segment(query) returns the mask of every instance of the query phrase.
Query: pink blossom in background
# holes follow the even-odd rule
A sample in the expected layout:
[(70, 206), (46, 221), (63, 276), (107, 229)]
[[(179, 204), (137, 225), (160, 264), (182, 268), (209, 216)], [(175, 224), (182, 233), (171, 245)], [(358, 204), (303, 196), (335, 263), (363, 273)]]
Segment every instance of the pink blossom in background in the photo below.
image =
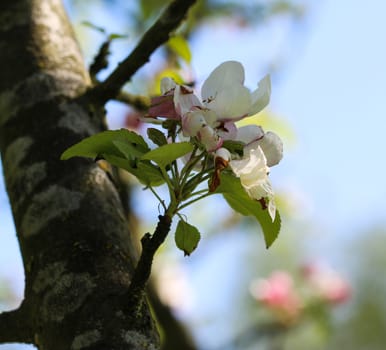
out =
[(323, 300), (329, 302), (333, 304), (342, 303), (346, 301), (350, 298), (351, 294), (351, 288), (347, 280), (346, 280), (336, 271), (329, 267), (323, 266), (319, 264), (312, 263), (307, 265), (303, 269), (304, 277), (311, 287), (315, 294)]
[(125, 116), (124, 123), (124, 127), (130, 130), (138, 130), (140, 127), (142, 123), (141, 118), (142, 118), (142, 114), (134, 110), (130, 110)]
[(294, 288), (293, 278), (287, 272), (281, 271), (274, 271), (269, 278), (257, 280), (251, 283), (250, 291), (254, 298), (277, 313), (280, 319), (285, 323), (292, 323), (297, 320), (300, 315), (302, 307), (302, 303), (300, 298)]

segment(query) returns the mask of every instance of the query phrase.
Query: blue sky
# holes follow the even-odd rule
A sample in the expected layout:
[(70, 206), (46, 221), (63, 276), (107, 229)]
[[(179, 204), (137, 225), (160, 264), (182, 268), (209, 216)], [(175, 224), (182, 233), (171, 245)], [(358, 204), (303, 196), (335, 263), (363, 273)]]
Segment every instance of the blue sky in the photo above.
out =
[[(281, 51), (289, 51), (290, 63), (278, 79), (274, 80), (270, 110), (286, 119), (294, 129), (297, 139), (297, 147), (288, 151), (282, 163), (274, 170), (276, 180), (293, 186), (307, 197), (307, 212), (311, 212), (312, 218), (323, 223), (332, 235), (343, 234), (382, 220), (385, 206), (386, 188), (383, 184), (386, 168), (382, 153), (385, 143), (383, 135), (386, 112), (385, 96), (386, 90), (386, 47), (384, 43), (386, 28), (384, 17), (386, 2), (372, 0), (366, 3), (346, 0), (336, 1), (331, 0), (318, 3), (312, 11), (306, 25), (299, 28), (308, 32), (299, 35), (301, 43), (293, 45), (295, 49), (280, 47)], [(248, 86), (253, 87), (262, 68), (259, 52), (263, 52), (263, 57), (275, 54), (279, 45), (286, 46), (284, 36), (273, 29), (269, 31), (248, 31), (242, 35), (247, 43), (224, 53), (224, 59), (238, 59), (246, 65)], [(202, 34), (197, 40), (197, 50), (194, 55), (195, 64), (209, 72), (217, 63), (218, 55), (207, 55), (213, 48), (212, 38)], [(233, 46), (240, 34), (236, 32), (230, 34), (218, 30), (223, 39), (216, 42), (216, 51), (227, 39)], [(273, 38), (274, 44), (265, 46)], [(261, 37), (265, 34), (270, 35), (269, 39)]]
[(330, 0), (319, 8), (320, 13), (315, 16), (311, 34), (303, 50), (278, 90), (278, 97), (274, 99), (275, 107), (287, 116), (295, 128), (299, 143), (292, 166), (294, 176), (302, 185), (305, 192), (311, 196), (317, 217), (328, 222), (335, 234), (337, 230), (350, 231), (384, 219), (386, 187), (384, 183), (386, 169), (384, 156), (385, 142), (384, 136), (386, 109), (385, 97), (386, 89), (386, 48), (384, 40), (386, 25), (384, 18), (386, 3), (376, 0), (365, 2), (344, 0), (339, 2)]
[[(386, 145), (384, 133), (386, 126), (386, 47), (385, 39), (386, 23), (384, 16), (386, 12), (386, 1), (370, 0), (364, 3), (358, 0), (325, 0), (316, 5), (306, 25), (297, 29), (307, 31), (304, 35), (299, 33), (300, 44), (285, 44), (286, 36), (273, 25), (264, 31), (245, 31), (242, 42), (238, 31), (228, 33), (212, 28), (211, 34), (219, 35), (214, 48), (212, 36), (202, 30), (194, 42), (193, 67), (199, 78), (204, 79), (215, 66), (228, 59), (237, 59), (245, 64), (247, 75), (247, 85), (253, 88), (266, 69), (264, 58), (276, 55), (280, 50), (290, 57), (290, 62), (280, 77), (275, 77), (270, 107), (273, 112), (281, 116), (291, 124), (298, 140), (296, 148), (289, 150), (281, 164), (275, 168), (273, 180), (276, 185), (299, 193), (305, 199), (298, 209), (306, 213), (306, 218), (315, 223), (314, 228), (326, 249), (338, 251), (344, 246), (342, 240), (350, 239), (368, 226), (384, 223), (384, 211), (386, 207), (386, 168), (384, 152)], [(19, 257), (15, 260), (18, 251), (7, 201), (2, 185), (0, 185), (0, 273), (10, 276), (18, 275), (16, 283), (20, 288), (23, 280)], [(281, 28), (289, 24), (284, 21)]]

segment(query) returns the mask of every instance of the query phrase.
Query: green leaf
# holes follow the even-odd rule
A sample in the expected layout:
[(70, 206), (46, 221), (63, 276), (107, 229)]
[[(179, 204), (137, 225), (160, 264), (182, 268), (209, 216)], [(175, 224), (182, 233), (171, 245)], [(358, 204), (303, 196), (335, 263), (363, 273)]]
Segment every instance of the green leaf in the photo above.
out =
[(151, 160), (158, 164), (159, 166), (164, 167), (172, 162), (177, 159), (183, 156), (192, 151), (194, 146), (188, 142), (181, 142), (177, 143), (167, 144), (150, 151), (142, 156), (142, 160)]
[(200, 240), (200, 233), (196, 227), (191, 225), (184, 221), (180, 219), (177, 226), (175, 236), (175, 240), (177, 247), (183, 251), (185, 256), (187, 255), (189, 256), (196, 248)]
[(131, 160), (135, 158), (140, 158), (143, 154), (147, 153), (149, 149), (146, 146), (146, 149), (141, 145), (115, 140), (117, 141), (112, 141), (113, 143), (117, 148), (126, 158), (126, 159)]
[(131, 146), (139, 151), (141, 155), (149, 151), (149, 147), (141, 136), (132, 131), (125, 129), (121, 129), (119, 130), (111, 130), (102, 132), (91, 136), (68, 148), (61, 156), (61, 160), (66, 160), (76, 156), (92, 158), (94, 159), (100, 156), (108, 154), (110, 155), (121, 156), (121, 150), (113, 142), (119, 141), (130, 144)]
[(174, 36), (170, 38), (167, 44), (171, 50), (188, 63), (192, 62), (191, 61), (191, 52), (188, 41), (182, 36), (178, 35), (179, 36)]
[(103, 157), (111, 164), (127, 171), (136, 177), (140, 182), (146, 186), (150, 186), (155, 187), (160, 185), (164, 183), (165, 181), (159, 168), (148, 161), (139, 161), (134, 166), (130, 164), (130, 161), (125, 158), (118, 156), (107, 154)]
[(164, 134), (164, 133), (157, 129), (153, 128), (148, 128), (147, 131), (148, 136), (151, 141), (155, 144), (159, 146), (161, 146), (167, 144), (167, 140)]
[(235, 153), (241, 156), (243, 155), (243, 151), (245, 144), (244, 142), (231, 140), (224, 140), (222, 147), (226, 148), (227, 149), (232, 153)]
[(273, 223), (267, 209), (264, 209), (259, 201), (254, 200), (250, 198), (243, 188), (238, 178), (232, 175), (225, 173), (221, 173), (221, 185), (216, 189), (216, 193), (221, 193), (230, 206), (236, 211), (245, 216), (252, 216), (257, 219), (261, 226), (264, 236), (266, 247), (269, 248), (278, 236), (281, 225), (281, 219), (278, 211), (276, 211), (276, 216)]
[(178, 124), (176, 120), (168, 119), (166, 119), (166, 120), (162, 122), (162, 127), (168, 131), (168, 137), (172, 136), (170, 135), (175, 135)]

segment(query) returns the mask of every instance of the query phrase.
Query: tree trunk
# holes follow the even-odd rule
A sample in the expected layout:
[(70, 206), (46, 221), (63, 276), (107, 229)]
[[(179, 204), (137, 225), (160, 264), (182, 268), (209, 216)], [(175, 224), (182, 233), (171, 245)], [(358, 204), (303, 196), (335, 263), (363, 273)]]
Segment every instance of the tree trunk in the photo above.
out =
[(91, 83), (67, 17), (59, 0), (1, 0), (0, 6), (0, 147), (6, 184), (11, 204), (24, 264), (26, 283), (24, 300), (18, 311), (0, 314), (0, 342), (26, 342), (35, 344), (39, 349), (55, 350), (106, 349), (157, 349), (160, 344), (144, 295), (129, 298), (127, 292), (132, 276), (135, 254), (123, 208), (115, 185), (97, 163), (84, 159), (60, 161), (60, 154), (68, 147), (85, 137), (105, 129), (103, 108), (92, 104), (83, 96)]

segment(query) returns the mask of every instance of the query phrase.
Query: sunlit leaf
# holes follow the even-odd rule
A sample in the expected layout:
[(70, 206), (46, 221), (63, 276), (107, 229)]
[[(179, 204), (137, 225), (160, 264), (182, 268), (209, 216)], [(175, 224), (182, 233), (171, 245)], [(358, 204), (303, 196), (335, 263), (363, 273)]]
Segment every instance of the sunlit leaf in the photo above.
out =
[(200, 240), (200, 233), (196, 227), (189, 224), (183, 220), (180, 220), (177, 226), (175, 236), (175, 240), (177, 247), (183, 251), (185, 255), (190, 255), (196, 248)]
[(149, 149), (141, 146), (138, 146), (138, 144), (133, 144), (133, 143), (116, 140), (117, 141), (113, 141), (113, 143), (121, 152), (126, 158), (130, 160), (136, 158), (140, 158), (143, 154), (147, 153)]
[(191, 52), (188, 41), (182, 36), (174, 36), (169, 39), (168, 43), (167, 43), (169, 47), (176, 55), (180, 57), (188, 63), (192, 62), (191, 61)]
[(165, 182), (163, 178), (162, 174), (159, 168), (148, 161), (139, 161), (133, 166), (131, 165), (129, 160), (120, 156), (110, 155), (112, 154), (107, 154), (103, 157), (111, 164), (127, 171), (136, 177), (140, 182), (146, 186), (150, 186), (155, 187), (160, 185)]
[(143, 155), (141, 159), (154, 161), (154, 162), (163, 167), (171, 163), (175, 160), (183, 156), (192, 151), (194, 146), (188, 142), (180, 142), (178, 143), (166, 144), (155, 149)]
[(245, 216), (254, 216), (260, 224), (262, 229), (265, 241), (266, 247), (269, 248), (278, 236), (281, 225), (281, 219), (278, 211), (277, 210), (274, 222), (273, 222), (266, 208), (264, 209), (259, 201), (254, 200), (250, 198), (243, 188), (238, 178), (230, 174), (222, 173), (221, 176), (221, 185), (216, 189), (216, 193), (221, 193), (230, 206), (236, 211)]
[(95, 159), (103, 154), (108, 154), (117, 156), (121, 156), (121, 152), (114, 143), (114, 141), (119, 141), (129, 143), (133, 148), (137, 148), (142, 154), (147, 152), (149, 150), (148, 146), (142, 137), (134, 132), (126, 129), (122, 129), (118, 130), (111, 130), (102, 132), (91, 136), (68, 148), (61, 156), (61, 160), (66, 160), (76, 156), (82, 157), (86, 157)]

